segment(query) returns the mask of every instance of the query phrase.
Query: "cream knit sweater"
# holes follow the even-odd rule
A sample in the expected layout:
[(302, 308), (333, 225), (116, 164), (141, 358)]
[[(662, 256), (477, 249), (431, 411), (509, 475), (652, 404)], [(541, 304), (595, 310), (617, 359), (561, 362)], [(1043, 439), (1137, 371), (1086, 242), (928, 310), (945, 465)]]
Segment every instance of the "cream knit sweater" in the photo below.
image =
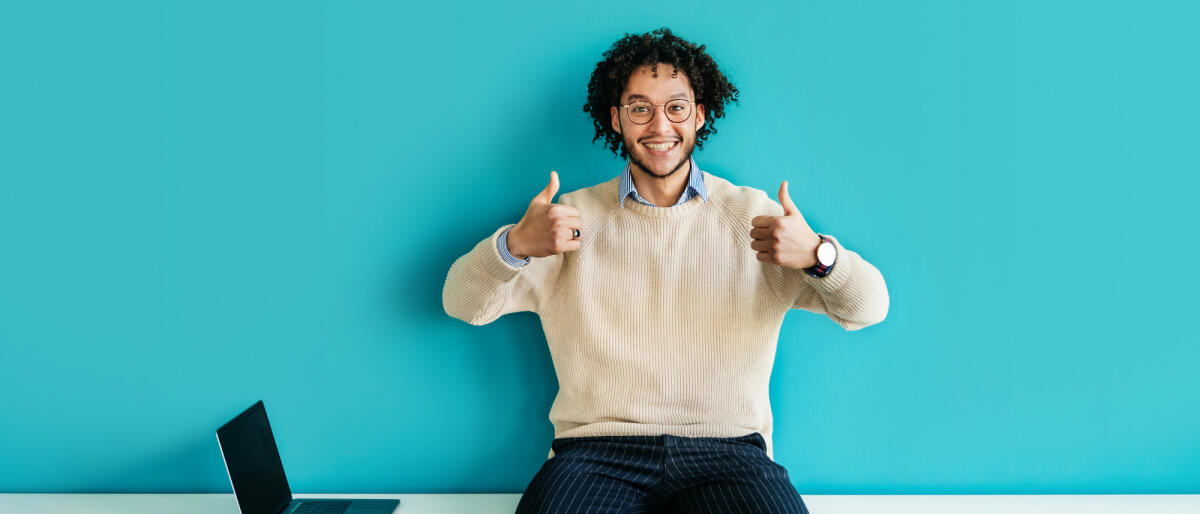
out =
[(738, 186), (703, 171), (709, 201), (698, 196), (674, 207), (653, 207), (630, 201), (618, 205), (618, 178), (560, 196), (559, 203), (577, 207), (582, 222), (580, 250), (533, 260), (522, 268), (508, 265), (497, 251), (497, 237), (511, 224), (500, 228), (451, 265), (443, 290), (443, 306), (449, 315), (477, 326), (486, 324), (509, 312), (530, 311), (539, 314), (558, 379), (559, 391), (549, 413), (556, 438), (607, 435), (672, 435), (694, 437), (735, 437), (759, 431), (767, 442), (767, 453), (773, 460), (772, 419), (768, 389), (780, 326), (789, 307), (826, 315), (847, 330), (857, 330), (884, 320), (890, 303), (884, 279), (875, 267), (836, 240), (837, 258), (832, 273), (817, 279), (801, 271), (758, 261), (749, 236), (752, 218), (759, 215), (783, 215), (782, 207), (761, 190)]

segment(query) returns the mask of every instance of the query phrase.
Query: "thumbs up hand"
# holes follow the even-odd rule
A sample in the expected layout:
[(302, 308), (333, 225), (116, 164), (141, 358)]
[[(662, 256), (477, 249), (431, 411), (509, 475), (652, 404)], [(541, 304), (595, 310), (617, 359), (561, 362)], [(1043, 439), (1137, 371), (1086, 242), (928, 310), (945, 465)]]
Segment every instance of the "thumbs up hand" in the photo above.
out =
[(787, 182), (783, 181), (779, 191), (779, 200), (784, 210), (784, 216), (757, 216), (753, 218), (750, 233), (752, 239), (751, 248), (758, 251), (756, 258), (760, 261), (773, 263), (790, 268), (802, 269), (817, 265), (816, 249), (823, 240), (811, 229), (788, 194)]
[(551, 203), (559, 188), (559, 181), (556, 171), (551, 171), (550, 181), (546, 188), (533, 198), (523, 217), (514, 228), (510, 230), (507, 240), (509, 253), (518, 258), (533, 257), (543, 257), (580, 249), (580, 240), (574, 236), (576, 230), (582, 229), (579, 211), (575, 207)]

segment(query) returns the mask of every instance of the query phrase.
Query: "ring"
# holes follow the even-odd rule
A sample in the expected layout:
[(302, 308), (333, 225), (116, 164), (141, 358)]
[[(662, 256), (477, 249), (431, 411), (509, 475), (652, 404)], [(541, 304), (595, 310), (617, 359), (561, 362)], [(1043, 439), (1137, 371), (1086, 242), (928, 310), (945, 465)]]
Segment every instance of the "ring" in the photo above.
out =
[(576, 239), (580, 237), (580, 230), (578, 229), (573, 229), (573, 239)]

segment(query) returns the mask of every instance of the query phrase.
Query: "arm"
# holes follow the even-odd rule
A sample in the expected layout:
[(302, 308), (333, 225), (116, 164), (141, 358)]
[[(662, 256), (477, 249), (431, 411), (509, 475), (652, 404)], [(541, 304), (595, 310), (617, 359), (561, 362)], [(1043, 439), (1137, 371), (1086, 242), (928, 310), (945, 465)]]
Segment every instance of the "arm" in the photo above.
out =
[(776, 266), (781, 292), (791, 303), (791, 308), (824, 314), (848, 331), (858, 330), (882, 321), (887, 317), (890, 301), (885, 281), (880, 271), (858, 254), (843, 247), (836, 237), (826, 234), (834, 243), (837, 249), (837, 259), (829, 274), (820, 278), (812, 277), (802, 270)]
[(442, 295), (444, 308), (448, 315), (474, 325), (483, 325), (493, 321), (503, 314), (522, 311), (538, 311), (542, 302), (551, 292), (563, 259), (562, 254), (530, 259), (528, 264), (517, 267), (509, 264), (501, 254), (498, 244), (499, 237), (515, 225), (506, 225), (476, 245), (472, 250), (455, 261), (448, 272)]
[(775, 203), (763, 193), (756, 195), (758, 205), (752, 212), (767, 212), (751, 219), (752, 248), (758, 251), (757, 259), (766, 263), (763, 270), (769, 288), (792, 308), (807, 310), (825, 315), (847, 330), (857, 330), (880, 322), (886, 317), (889, 305), (888, 293), (881, 272), (856, 253), (843, 247), (836, 237), (825, 234), (835, 245), (836, 259), (827, 275), (815, 277), (804, 270), (819, 262), (816, 253), (820, 239), (807, 223), (788, 193), (786, 181), (781, 184), (779, 193), (780, 203)]

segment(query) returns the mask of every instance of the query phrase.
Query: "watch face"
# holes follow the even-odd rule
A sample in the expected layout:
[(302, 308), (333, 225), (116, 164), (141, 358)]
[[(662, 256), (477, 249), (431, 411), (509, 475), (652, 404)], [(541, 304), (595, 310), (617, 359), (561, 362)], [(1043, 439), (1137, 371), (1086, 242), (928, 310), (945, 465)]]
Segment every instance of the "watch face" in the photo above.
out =
[(818, 247), (817, 254), (818, 260), (822, 266), (829, 266), (834, 263), (836, 254), (836, 247), (830, 242), (824, 242)]

